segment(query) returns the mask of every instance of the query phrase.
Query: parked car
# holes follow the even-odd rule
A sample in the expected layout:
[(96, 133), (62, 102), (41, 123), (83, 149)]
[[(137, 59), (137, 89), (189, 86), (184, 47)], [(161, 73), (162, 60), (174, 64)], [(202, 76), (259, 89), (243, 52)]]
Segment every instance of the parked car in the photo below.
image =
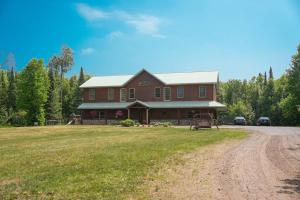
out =
[(234, 120), (234, 125), (246, 125), (247, 123), (245, 118), (240, 116), (239, 117), (235, 117)]
[(271, 125), (271, 121), (269, 117), (260, 117), (257, 121), (257, 126), (270, 126)]

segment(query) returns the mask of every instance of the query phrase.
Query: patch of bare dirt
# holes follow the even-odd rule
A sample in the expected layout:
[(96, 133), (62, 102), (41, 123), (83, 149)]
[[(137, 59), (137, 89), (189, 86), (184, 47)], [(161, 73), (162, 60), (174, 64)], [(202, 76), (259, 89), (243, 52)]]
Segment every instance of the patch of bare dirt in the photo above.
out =
[[(247, 139), (240, 142), (229, 142), (210, 146), (184, 156), (184, 164), (175, 166), (170, 168), (166, 168), (159, 172), (162, 177), (167, 177), (167, 179), (155, 180), (150, 183), (151, 187), (151, 198), (156, 199), (228, 199), (236, 200), (245, 199), (289, 199), (293, 200), (300, 199), (300, 129), (294, 129), (284, 128), (274, 131), (274, 128), (265, 128), (252, 130), (253, 134)], [(280, 134), (272, 134), (277, 131)]]

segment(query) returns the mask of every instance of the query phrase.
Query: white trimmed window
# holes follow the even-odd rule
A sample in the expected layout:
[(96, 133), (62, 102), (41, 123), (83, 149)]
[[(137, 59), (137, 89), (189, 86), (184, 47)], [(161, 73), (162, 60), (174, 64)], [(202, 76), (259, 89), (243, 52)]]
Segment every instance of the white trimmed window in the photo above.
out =
[(115, 90), (114, 88), (108, 88), (108, 100), (114, 100), (114, 96)]
[(184, 98), (184, 86), (178, 86), (177, 89), (177, 98)]
[(170, 101), (171, 99), (171, 88), (169, 87), (164, 87), (164, 91), (163, 89), (164, 95), (164, 101)]
[(104, 111), (100, 111), (99, 113), (99, 117), (100, 121), (101, 119), (105, 119), (105, 112)]
[(206, 96), (206, 87), (204, 86), (199, 86), (199, 97), (201, 98), (205, 98)]
[(89, 91), (89, 100), (95, 100), (96, 98), (96, 89), (92, 88), (90, 88)]
[(156, 87), (154, 93), (154, 94), (156, 98), (160, 98), (161, 96), (161, 88), (160, 87)]
[(120, 91), (120, 100), (121, 102), (125, 102), (127, 100), (127, 96), (126, 93), (127, 95), (126, 88), (121, 88)]
[(129, 88), (129, 99), (135, 99), (135, 88)]

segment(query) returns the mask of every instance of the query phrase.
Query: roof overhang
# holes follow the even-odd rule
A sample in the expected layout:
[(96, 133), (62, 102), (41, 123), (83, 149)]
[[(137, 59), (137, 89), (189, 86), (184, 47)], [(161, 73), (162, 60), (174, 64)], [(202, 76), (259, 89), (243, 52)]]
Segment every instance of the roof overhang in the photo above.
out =
[(104, 109), (126, 109), (132, 107), (137, 104), (150, 109), (165, 109), (192, 108), (196, 109), (199, 108), (208, 109), (212, 108), (217, 110), (218, 111), (226, 111), (226, 106), (218, 102), (214, 101), (167, 101), (159, 102), (161, 101), (153, 102), (146, 102), (138, 101), (139, 100), (132, 102), (114, 102), (92, 103), (83, 103), (77, 108), (81, 110)]

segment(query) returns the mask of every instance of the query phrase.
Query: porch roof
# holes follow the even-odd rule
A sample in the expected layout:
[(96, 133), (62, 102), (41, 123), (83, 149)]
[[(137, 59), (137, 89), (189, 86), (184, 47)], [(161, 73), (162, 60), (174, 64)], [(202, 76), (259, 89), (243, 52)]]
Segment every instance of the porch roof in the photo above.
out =
[(111, 102), (91, 103), (83, 103), (77, 108), (82, 110), (87, 109), (125, 109), (130, 108), (131, 105), (140, 104), (145, 107), (150, 108), (216, 108), (216, 109), (221, 111), (226, 110), (226, 106), (218, 102), (214, 101), (165, 101), (161, 102), (159, 101), (153, 102), (155, 101), (149, 102), (136, 101), (134, 102)]

